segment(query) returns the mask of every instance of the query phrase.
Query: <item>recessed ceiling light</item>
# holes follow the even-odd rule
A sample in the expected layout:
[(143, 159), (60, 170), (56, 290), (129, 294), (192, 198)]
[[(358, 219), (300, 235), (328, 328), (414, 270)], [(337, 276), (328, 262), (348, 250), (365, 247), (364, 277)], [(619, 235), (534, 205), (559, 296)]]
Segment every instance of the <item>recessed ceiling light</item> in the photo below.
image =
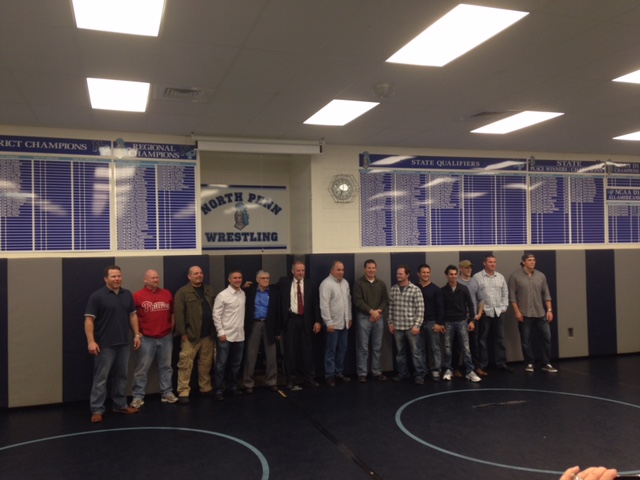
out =
[(320, 125), (341, 126), (345, 125), (356, 118), (365, 113), (379, 104), (378, 102), (353, 101), (349, 100), (333, 100), (303, 123), (307, 124)]
[(618, 82), (622, 82), (640, 84), (640, 70), (638, 70), (622, 76), (615, 79), (613, 79), (613, 81)]
[(489, 39), (501, 31), (507, 28), (529, 13), (525, 12), (462, 4), (456, 7), (437, 21), (388, 59), (387, 62), (428, 66), (443, 66)]
[(92, 108), (97, 109), (137, 112), (145, 112), (147, 104), (150, 86), (150, 83), (115, 80), (92, 78), (87, 78), (87, 81)]
[(159, 30), (164, 8), (165, 0), (72, 0), (73, 7), (76, 23), (78, 28), (129, 34), (152, 36), (158, 36)]
[(640, 141), (640, 131), (636, 132), (635, 132), (616, 137), (612, 138), (615, 140), (637, 141)]
[(517, 114), (482, 127), (474, 130), (470, 133), (499, 134), (505, 134), (563, 115), (563, 113), (553, 112), (529, 111), (525, 111)]

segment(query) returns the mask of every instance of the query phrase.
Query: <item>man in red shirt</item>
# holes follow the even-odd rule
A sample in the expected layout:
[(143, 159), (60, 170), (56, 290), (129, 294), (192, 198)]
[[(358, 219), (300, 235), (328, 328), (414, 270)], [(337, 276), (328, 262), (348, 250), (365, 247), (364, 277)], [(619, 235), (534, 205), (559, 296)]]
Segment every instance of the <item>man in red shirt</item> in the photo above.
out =
[(172, 390), (172, 376), (173, 370), (171, 365), (173, 342), (173, 332), (175, 323), (173, 312), (174, 303), (172, 294), (167, 290), (159, 287), (160, 279), (158, 272), (154, 270), (148, 270), (144, 277), (144, 287), (133, 294), (135, 307), (137, 312), (142, 343), (141, 347), (136, 351), (134, 377), (132, 389), (133, 399), (130, 405), (139, 408), (143, 405), (148, 371), (153, 361), (157, 360), (161, 401), (165, 403), (176, 403), (177, 399)]

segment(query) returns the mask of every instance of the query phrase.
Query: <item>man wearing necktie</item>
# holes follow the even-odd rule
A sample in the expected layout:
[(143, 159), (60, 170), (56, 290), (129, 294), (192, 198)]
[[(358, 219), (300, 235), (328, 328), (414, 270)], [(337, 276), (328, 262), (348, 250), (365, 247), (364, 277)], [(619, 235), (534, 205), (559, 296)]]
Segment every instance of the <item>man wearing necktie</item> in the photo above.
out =
[(305, 385), (313, 387), (318, 386), (315, 376), (312, 347), (313, 341), (313, 335), (321, 332), (318, 285), (304, 276), (306, 271), (304, 262), (295, 261), (291, 270), (293, 278), (286, 277), (280, 278), (279, 287), (283, 319), (284, 356), (287, 379), (287, 387), (291, 390), (300, 390), (301, 388), (296, 384), (297, 376), (302, 375)]

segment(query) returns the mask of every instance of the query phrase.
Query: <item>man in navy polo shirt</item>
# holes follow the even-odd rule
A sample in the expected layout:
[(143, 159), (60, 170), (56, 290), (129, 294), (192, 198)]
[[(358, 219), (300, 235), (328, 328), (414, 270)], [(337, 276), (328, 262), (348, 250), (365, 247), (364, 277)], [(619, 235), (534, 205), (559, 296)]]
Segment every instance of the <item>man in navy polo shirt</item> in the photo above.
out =
[(93, 382), (90, 399), (91, 423), (98, 423), (102, 421), (105, 409), (104, 405), (107, 393), (107, 381), (110, 375), (112, 379), (111, 392), (114, 413), (136, 413), (138, 409), (128, 406), (125, 392), (129, 359), (131, 336), (130, 329), (134, 335), (133, 344), (135, 351), (141, 346), (141, 336), (139, 332), (136, 310), (131, 292), (122, 288), (122, 276), (120, 267), (112, 265), (104, 269), (105, 286), (90, 295), (86, 309), (84, 324), (89, 353), (94, 356), (94, 365)]

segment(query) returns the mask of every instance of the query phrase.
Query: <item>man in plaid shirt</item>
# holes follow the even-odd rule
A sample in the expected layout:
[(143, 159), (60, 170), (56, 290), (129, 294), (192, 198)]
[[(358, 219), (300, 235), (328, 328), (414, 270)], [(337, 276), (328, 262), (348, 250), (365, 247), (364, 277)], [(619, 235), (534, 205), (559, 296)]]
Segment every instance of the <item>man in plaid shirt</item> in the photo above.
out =
[(415, 285), (409, 282), (410, 270), (407, 265), (399, 265), (396, 275), (397, 283), (391, 288), (388, 321), (390, 333), (394, 336), (394, 340), (396, 347), (396, 365), (398, 373), (393, 378), (394, 382), (410, 379), (407, 363), (406, 344), (410, 347), (414, 369), (414, 382), (419, 385), (424, 384), (425, 364), (419, 344), (420, 330), (424, 317), (424, 303), (421, 290)]

